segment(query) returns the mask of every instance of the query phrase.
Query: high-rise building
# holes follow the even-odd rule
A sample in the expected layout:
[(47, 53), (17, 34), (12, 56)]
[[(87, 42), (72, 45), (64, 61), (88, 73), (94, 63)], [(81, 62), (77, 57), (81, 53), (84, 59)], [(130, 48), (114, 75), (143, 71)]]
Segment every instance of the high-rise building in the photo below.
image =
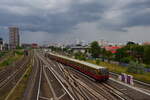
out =
[(4, 39), (0, 38), (0, 51), (4, 50), (3, 49), (3, 40)]
[(17, 27), (9, 27), (9, 41), (10, 49), (16, 49), (17, 46), (20, 46), (20, 41), (19, 28)]

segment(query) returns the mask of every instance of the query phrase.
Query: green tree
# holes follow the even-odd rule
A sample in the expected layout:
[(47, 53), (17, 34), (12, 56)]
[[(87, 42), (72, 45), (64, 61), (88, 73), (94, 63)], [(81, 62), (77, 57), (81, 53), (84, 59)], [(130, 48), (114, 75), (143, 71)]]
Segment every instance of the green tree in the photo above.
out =
[(103, 62), (106, 57), (105, 55), (107, 51), (106, 52), (105, 48), (101, 48), (101, 54), (100, 54)]
[(143, 65), (138, 63), (139, 62), (130, 62), (129, 66), (128, 67), (127, 72), (137, 74), (143, 74), (144, 72), (144, 66)]
[(115, 58), (116, 60), (121, 62), (121, 60), (126, 62), (130, 62), (130, 60), (135, 61), (141, 62), (142, 63), (143, 62), (144, 48), (143, 46), (136, 44), (132, 43), (128, 43), (127, 45), (120, 49), (118, 49), (116, 54), (115, 55), (116, 57)]
[(100, 64), (100, 60), (98, 59), (96, 59), (96, 64), (99, 65)]
[(105, 56), (108, 60), (109, 63), (110, 61), (111, 60), (113, 56), (112, 52), (108, 51), (106, 51), (104, 55), (105, 55)]
[(101, 49), (97, 41), (95, 41), (91, 43), (91, 47), (89, 51), (90, 51), (92, 57), (94, 58), (98, 58), (100, 54)]
[(78, 52), (74, 54), (76, 60), (77, 59), (82, 60), (86, 60), (86, 58), (85, 54), (81, 52)]
[(132, 56), (139, 62), (143, 62), (144, 48), (143, 46), (139, 45), (133, 45), (132, 50)]
[(120, 62), (121, 62), (121, 58), (122, 59), (128, 56), (128, 55), (127, 51), (125, 47), (118, 49), (115, 55), (115, 60), (119, 61)]
[(144, 63), (149, 64), (150, 64), (150, 46), (145, 46), (144, 49)]
[(121, 62), (126, 63), (130, 63), (132, 61), (137, 61), (133, 58), (135, 57), (129, 56), (128, 57), (124, 57), (120, 59)]
[(135, 42), (129, 41), (128, 40), (127, 45), (132, 45), (137, 44)]

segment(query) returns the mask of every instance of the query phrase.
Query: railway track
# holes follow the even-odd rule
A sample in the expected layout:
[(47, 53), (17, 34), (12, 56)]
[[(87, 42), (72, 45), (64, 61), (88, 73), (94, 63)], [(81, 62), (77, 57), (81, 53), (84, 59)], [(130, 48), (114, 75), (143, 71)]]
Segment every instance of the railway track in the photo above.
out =
[[(63, 83), (65, 79), (66, 82), (67, 80), (67, 84), (68, 83), (66, 87), (71, 87), (70, 93), (71, 91), (72, 93), (76, 99), (77, 100), (110, 100), (110, 98), (114, 98), (116, 99), (111, 99), (114, 100), (118, 100), (118, 99), (115, 98), (115, 97), (110, 94), (109, 94), (110, 96), (108, 97), (108, 93), (105, 92), (105, 94), (104, 92), (102, 96), (101, 92), (102, 93), (101, 91), (100, 93), (91, 88), (81, 81), (79, 80), (71, 74), (71, 72), (66, 70), (63, 66), (59, 65), (60, 64), (52, 61), (49, 61), (49, 65), (50, 63), (52, 67), (53, 66), (54, 68), (52, 68), (53, 70), (57, 76)], [(61, 77), (57, 74), (56, 73), (58, 72), (59, 74), (62, 73), (63, 73), (64, 77), (63, 78), (66, 78), (63, 80), (61, 80), (62, 78), (59, 78)], [(120, 99), (120, 100), (124, 100), (125, 99)], [(55, 69), (55, 66), (56, 67), (58, 68)], [(59, 68), (60, 70), (57, 69)], [(54, 70), (57, 70), (57, 72), (56, 71)]]
[(22, 100), (37, 100), (39, 93), (39, 87), (41, 80), (41, 71), (42, 73), (41, 69), (42, 67), (41, 66), (41, 62), (38, 60), (40, 59), (38, 59), (34, 56), (33, 60), (32, 69), (31, 76), (30, 74), (29, 80), (27, 84), (27, 87), (22, 98)]
[(19, 61), (14, 65), (16, 66), (12, 66), (15, 68), (10, 67), (6, 68), (7, 69), (1, 71), (0, 74), (0, 80), (1, 78), (0, 83), (0, 99), (2, 98), (4, 99), (12, 88), (14, 87), (17, 82), (21, 77), (26, 70), (27, 66), (28, 62), (29, 64), (30, 59), (24, 58), (23, 59)]
[(4, 81), (6, 79), (14, 72), (22, 66), (23, 62), (27, 60), (27, 58), (25, 57), (23, 58), (19, 61), (16, 62), (11, 65), (7, 66), (7, 67), (0, 71), (0, 83)]
[(30, 76), (26, 91), (25, 92), (23, 97), (22, 100), (72, 100), (66, 91), (63, 86), (52, 71), (47, 67), (48, 65), (44, 63), (42, 59), (38, 56), (35, 55), (34, 60), (33, 68), (31, 76)]
[(78, 79), (82, 80), (82, 81), (88, 85), (88, 86), (93, 87), (94, 90), (98, 92), (98, 93), (102, 95), (108, 100), (133, 100), (127, 96), (116, 89), (108, 85), (107, 82), (103, 83), (105, 82), (101, 83), (103, 82), (100, 83), (93, 81), (91, 78), (87, 77), (81, 73), (71, 68), (69, 68), (69, 70), (73, 75), (74, 76)]
[[(102, 100), (106, 99), (107, 100), (131, 100), (131, 99), (127, 97), (122, 93), (107, 85), (103, 83), (104, 84), (100, 84), (98, 85), (94, 83), (94, 85), (92, 80), (89, 84), (91, 84), (88, 86), (92, 87), (93, 87), (93, 88), (97, 93), (102, 95), (101, 98), (103, 97), (103, 98)], [(85, 86), (85, 83), (84, 85), (80, 84), (80, 82), (78, 83), (80, 87), (80, 92), (83, 94), (85, 94), (85, 93), (89, 95), (88, 96), (90, 96), (90, 97), (89, 99), (87, 96), (88, 95), (84, 95), (84, 98), (85, 99), (90, 100), (90, 99), (95, 100), (93, 99), (97, 100), (99, 98), (95, 98), (97, 95), (93, 95), (94, 99), (93, 97), (88, 94), (90, 94), (94, 93), (92, 92), (87, 93), (88, 90)], [(75, 74), (72, 76), (76, 76), (76, 77), (72, 77), (70, 74), (71, 77), (71, 79), (73, 79), (76, 83), (76, 80), (80, 78), (84, 76), (82, 75), (78, 75), (78, 78), (77, 77), (76, 75), (77, 75), (77, 73), (73, 73)], [(64, 70), (61, 72), (66, 72), (64, 71), (65, 67), (63, 68), (63, 66), (63, 65), (60, 65), (61, 67), (58, 68), (61, 68), (60, 70)], [(73, 70), (71, 69), (69, 69), (69, 72), (71, 73), (72, 73), (71, 71)], [(56, 67), (57, 65), (57, 68), (59, 65), (60, 64), (58, 64), (56, 65), (54, 66)], [(87, 85), (87, 82), (90, 80), (87, 80), (85, 81)], [(53, 64), (55, 64), (56, 64), (55, 60)], [(82, 79), (81, 79), (79, 80), (84, 80)], [(68, 71), (68, 69), (66, 70)], [(100, 97), (99, 95), (98, 97)], [(86, 99), (85, 97), (86, 97), (87, 97)]]
[[(51, 91), (52, 96), (54, 100), (63, 100), (65, 99), (60, 99), (66, 95), (66, 94), (64, 90), (62, 90), (62, 87), (66, 89), (71, 96), (72, 98), (68, 99), (71, 100), (71, 99), (78, 100), (141, 100), (139, 99), (134, 99), (136, 98), (135, 96), (131, 96), (119, 89), (112, 85), (116, 85), (111, 83), (108, 81), (109, 82), (103, 82), (99, 83), (94, 81), (90, 78), (84, 74), (70, 67), (64, 65), (55, 61), (49, 59), (39, 54), (38, 53), (38, 57), (41, 59), (44, 64), (43, 68), (43, 72), (45, 79), (47, 83), (47, 87), (49, 87)], [(39, 100), (45, 100), (47, 99), (42, 97), (42, 99), (40, 98)], [(40, 94), (42, 94), (41, 91)], [(69, 100), (67, 99), (66, 99), (64, 100)], [(133, 89), (132, 91), (134, 91)], [(145, 100), (147, 100), (146, 98)], [(43, 76), (42, 77), (43, 79)]]
[(27, 59), (25, 60), (21, 60), (20, 62), (16, 63), (16, 67), (15, 65), (14, 68), (9, 69), (11, 68), (9, 68), (2, 72), (1, 76), (0, 77), (1, 77), (0, 84), (0, 88), (1, 88), (6, 85), (8, 84), (6, 83), (10, 83), (8, 82), (12, 81), (12, 79), (16, 77), (23, 69), (24, 71), (24, 68), (26, 65), (28, 61)]
[(52, 94), (50, 95), (52, 95), (51, 100), (53, 98), (55, 100), (75, 100), (70, 93), (66, 88), (59, 78), (57, 76), (53, 70), (51, 68), (50, 70), (49, 64), (45, 61), (46, 60), (41, 57), (39, 57), (43, 62), (44, 64), (43, 69), (43, 73), (46, 80), (48, 84), (49, 89), (50, 89)]
[(75, 77), (68, 71), (65, 70), (65, 68), (62, 68), (64, 67), (58, 64), (58, 65), (62, 67), (58, 67), (62, 70), (62, 74), (63, 72), (67, 73), (66, 76), (68, 79), (69, 77), (69, 82), (67, 83), (71, 83), (72, 86), (75, 91), (75, 93), (79, 93), (82, 98), (82, 99), (87, 100), (96, 100), (101, 99), (102, 100), (106, 100), (103, 96), (98, 94), (99, 93), (92, 90), (94, 89), (92, 89), (85, 84), (81, 81), (79, 80)]

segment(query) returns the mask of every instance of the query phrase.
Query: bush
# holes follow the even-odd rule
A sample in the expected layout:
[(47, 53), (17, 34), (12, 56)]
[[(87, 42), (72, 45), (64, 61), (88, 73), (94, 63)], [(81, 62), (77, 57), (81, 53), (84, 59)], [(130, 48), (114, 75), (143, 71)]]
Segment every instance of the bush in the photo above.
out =
[(100, 60), (98, 59), (96, 59), (96, 64), (99, 65), (100, 64)]
[(120, 60), (121, 62), (126, 63), (130, 63), (131, 61), (135, 61), (135, 59), (133, 57), (129, 56), (130, 57), (125, 57)]
[(137, 74), (143, 74), (144, 72), (144, 66), (143, 65), (136, 62), (130, 62), (129, 66), (128, 67), (127, 72)]
[(150, 65), (145, 65), (145, 68), (150, 68)]
[(78, 52), (76, 53), (75, 54), (75, 59), (84, 60), (86, 60), (86, 58), (85, 54), (81, 53), (82, 52)]
[(16, 51), (14, 52), (18, 55), (23, 55), (25, 53), (22, 51)]

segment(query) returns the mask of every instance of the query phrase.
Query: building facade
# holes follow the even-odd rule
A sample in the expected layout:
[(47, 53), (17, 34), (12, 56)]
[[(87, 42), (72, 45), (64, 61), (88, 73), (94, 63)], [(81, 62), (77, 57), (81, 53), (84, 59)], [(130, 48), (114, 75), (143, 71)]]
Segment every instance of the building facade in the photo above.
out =
[(3, 40), (4, 39), (0, 38), (0, 51), (4, 50), (3, 49)]
[(10, 49), (16, 49), (17, 46), (20, 46), (20, 39), (19, 28), (17, 27), (9, 27), (9, 43)]

